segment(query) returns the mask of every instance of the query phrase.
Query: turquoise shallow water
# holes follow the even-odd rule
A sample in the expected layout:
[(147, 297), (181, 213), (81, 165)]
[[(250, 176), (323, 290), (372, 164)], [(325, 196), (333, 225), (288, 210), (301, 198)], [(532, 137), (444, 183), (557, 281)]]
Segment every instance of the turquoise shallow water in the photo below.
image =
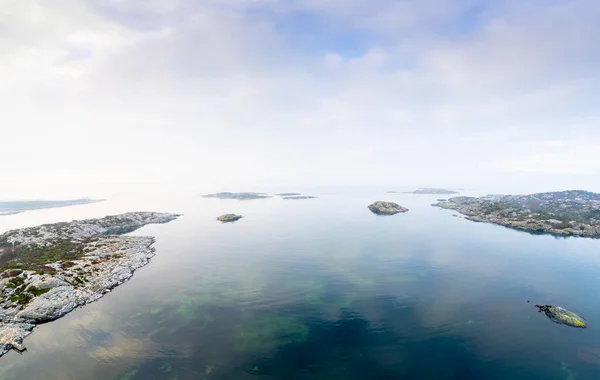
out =
[[(62, 319), (37, 328), (25, 341), (28, 351), (22, 355), (12, 352), (0, 359), (0, 379), (441, 379), (600, 379), (600, 241), (584, 239), (558, 239), (548, 236), (535, 236), (488, 224), (474, 223), (452, 216), (453, 212), (429, 206), (440, 196), (386, 194), (381, 190), (310, 192), (319, 199), (291, 201), (277, 198), (251, 201), (222, 200), (187, 197), (122, 196), (103, 203), (0, 217), (0, 230), (30, 225), (139, 210), (182, 212), (184, 216), (170, 224), (147, 226), (133, 234), (156, 236), (156, 257), (130, 280), (99, 301), (77, 310)], [(535, 310), (534, 303), (558, 304), (586, 317), (590, 325), (586, 330), (557, 325)], [(376, 200), (392, 200), (411, 209), (408, 213), (384, 218), (372, 214), (366, 206)], [(220, 224), (213, 219), (224, 212), (242, 213), (246, 218), (232, 224)]]

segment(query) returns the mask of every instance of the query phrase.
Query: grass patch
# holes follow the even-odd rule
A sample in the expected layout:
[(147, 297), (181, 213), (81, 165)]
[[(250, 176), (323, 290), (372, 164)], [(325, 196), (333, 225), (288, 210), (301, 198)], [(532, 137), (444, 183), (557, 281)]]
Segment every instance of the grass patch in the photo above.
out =
[(24, 293), (19, 293), (12, 296), (11, 295), (11, 300), (13, 303), (17, 303), (21, 305), (25, 305), (31, 301), (32, 297), (30, 294)]
[(11, 248), (10, 252), (6, 252), (2, 256), (4, 260), (0, 264), (0, 269), (21, 269), (41, 271), (47, 273), (52, 270), (42, 267), (46, 264), (54, 262), (61, 261), (68, 264), (72, 260), (78, 259), (84, 256), (82, 249), (82, 244), (75, 244), (69, 241), (60, 241), (50, 246), (42, 247), (37, 245), (25, 246), (20, 246)]
[(29, 293), (36, 297), (46, 293), (51, 290), (49, 289), (51, 288), (41, 289), (40, 289), (34, 286), (30, 286), (27, 290)]

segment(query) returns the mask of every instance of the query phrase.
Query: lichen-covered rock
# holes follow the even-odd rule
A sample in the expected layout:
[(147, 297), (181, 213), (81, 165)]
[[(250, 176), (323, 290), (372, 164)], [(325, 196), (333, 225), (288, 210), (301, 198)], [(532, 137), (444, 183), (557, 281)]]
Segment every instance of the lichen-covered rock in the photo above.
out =
[(399, 213), (404, 213), (408, 211), (408, 209), (398, 205), (397, 203), (378, 201), (368, 206), (368, 208), (374, 213), (380, 215), (393, 215)]
[(545, 306), (536, 305), (540, 312), (544, 312), (552, 321), (558, 324), (562, 324), (573, 327), (580, 328), (586, 328), (587, 326), (584, 318), (576, 314), (561, 307), (557, 306), (543, 305)]
[(238, 220), (242, 218), (244, 216), (233, 214), (225, 214), (218, 217), (217, 220), (225, 223), (228, 222), (233, 222)]

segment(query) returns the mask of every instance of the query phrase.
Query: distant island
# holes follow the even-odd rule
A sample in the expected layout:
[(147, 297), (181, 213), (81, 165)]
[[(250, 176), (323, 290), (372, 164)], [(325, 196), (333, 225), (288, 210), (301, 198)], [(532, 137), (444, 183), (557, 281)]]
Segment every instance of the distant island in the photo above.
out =
[(315, 199), (318, 197), (314, 196), (308, 196), (300, 195), (297, 195), (293, 196), (286, 196), (282, 197), (282, 199), (287, 200), (296, 200), (311, 199)]
[(149, 212), (135, 212), (101, 218), (50, 224), (8, 231), (0, 236), (0, 356), (12, 349), (23, 351), (22, 341), (31, 331), (38, 324), (58, 319), (78, 307), (97, 300), (112, 289), (130, 278), (135, 270), (147, 264), (154, 255), (154, 238), (139, 236), (121, 236), (148, 224), (166, 223), (175, 219), (180, 215)]
[(292, 193), (280, 193), (275, 195), (279, 196), (284, 197), (301, 196), (303, 194), (299, 193), (295, 193), (291, 192)]
[(236, 193), (232, 192), (219, 192), (221, 193), (203, 195), (203, 197), (208, 198), (228, 199), (243, 200), (250, 200), (259, 199), (272, 198), (265, 193), (245, 192), (240, 192)]
[(416, 190), (408, 192), (403, 192), (406, 194), (459, 194), (459, 192), (452, 190), (448, 189), (432, 188), (421, 188)]
[(393, 215), (399, 213), (404, 213), (408, 211), (408, 209), (397, 204), (392, 202), (377, 201), (372, 204), (368, 206), (369, 210), (378, 215)]
[(581, 190), (570, 190), (566, 191), (539, 193), (528, 195), (491, 195), (483, 197), (454, 197), (445, 202), (436, 203), (432, 206), (455, 210), (466, 216), (468, 220), (479, 222), (488, 222), (536, 234), (549, 234), (557, 236), (576, 236), (592, 238), (600, 238), (600, 194)]
[(0, 201), (0, 215), (8, 215), (17, 214), (25, 211), (45, 209), (87, 204), (104, 201), (100, 199), (97, 200), (85, 198), (87, 199), (64, 200), (60, 201), (46, 200), (18, 201)]
[(243, 216), (242, 215), (230, 214), (223, 214), (216, 219), (224, 223), (233, 222), (243, 218)]

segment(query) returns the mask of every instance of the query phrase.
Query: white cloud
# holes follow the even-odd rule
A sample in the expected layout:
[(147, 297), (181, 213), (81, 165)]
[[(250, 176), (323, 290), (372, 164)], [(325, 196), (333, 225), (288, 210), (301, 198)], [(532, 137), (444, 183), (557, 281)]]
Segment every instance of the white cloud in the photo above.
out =
[[(33, 0), (9, 1), (0, 9), (0, 58), (4, 65), (0, 73), (3, 141), (9, 141), (0, 152), (0, 167), (8, 184), (4, 193), (15, 196), (62, 194), (61, 183), (82, 182), (79, 188), (93, 192), (97, 183), (180, 181), (191, 187), (216, 188), (230, 184), (292, 183), (309, 184), (417, 183), (471, 185), (524, 179), (517, 174), (526, 172), (532, 184), (538, 174), (562, 187), (599, 186), (593, 179), (571, 184), (560, 179), (567, 174), (595, 174), (600, 170), (592, 159), (600, 137), (600, 120), (594, 101), (600, 94), (600, 54), (597, 49), (599, 5), (591, 1), (503, 1), (482, 11), (471, 1), (346, 2), (301, 0), (292, 2), (252, 0), (208, 2), (176, 1), (110, 1), (61, 0), (51, 3)], [(316, 39), (313, 49), (301, 43), (304, 24), (329, 44)], [(562, 150), (543, 141), (567, 140)], [(298, 24), (293, 33), (283, 29), (290, 23)], [(319, 23), (302, 19), (308, 14)]]

